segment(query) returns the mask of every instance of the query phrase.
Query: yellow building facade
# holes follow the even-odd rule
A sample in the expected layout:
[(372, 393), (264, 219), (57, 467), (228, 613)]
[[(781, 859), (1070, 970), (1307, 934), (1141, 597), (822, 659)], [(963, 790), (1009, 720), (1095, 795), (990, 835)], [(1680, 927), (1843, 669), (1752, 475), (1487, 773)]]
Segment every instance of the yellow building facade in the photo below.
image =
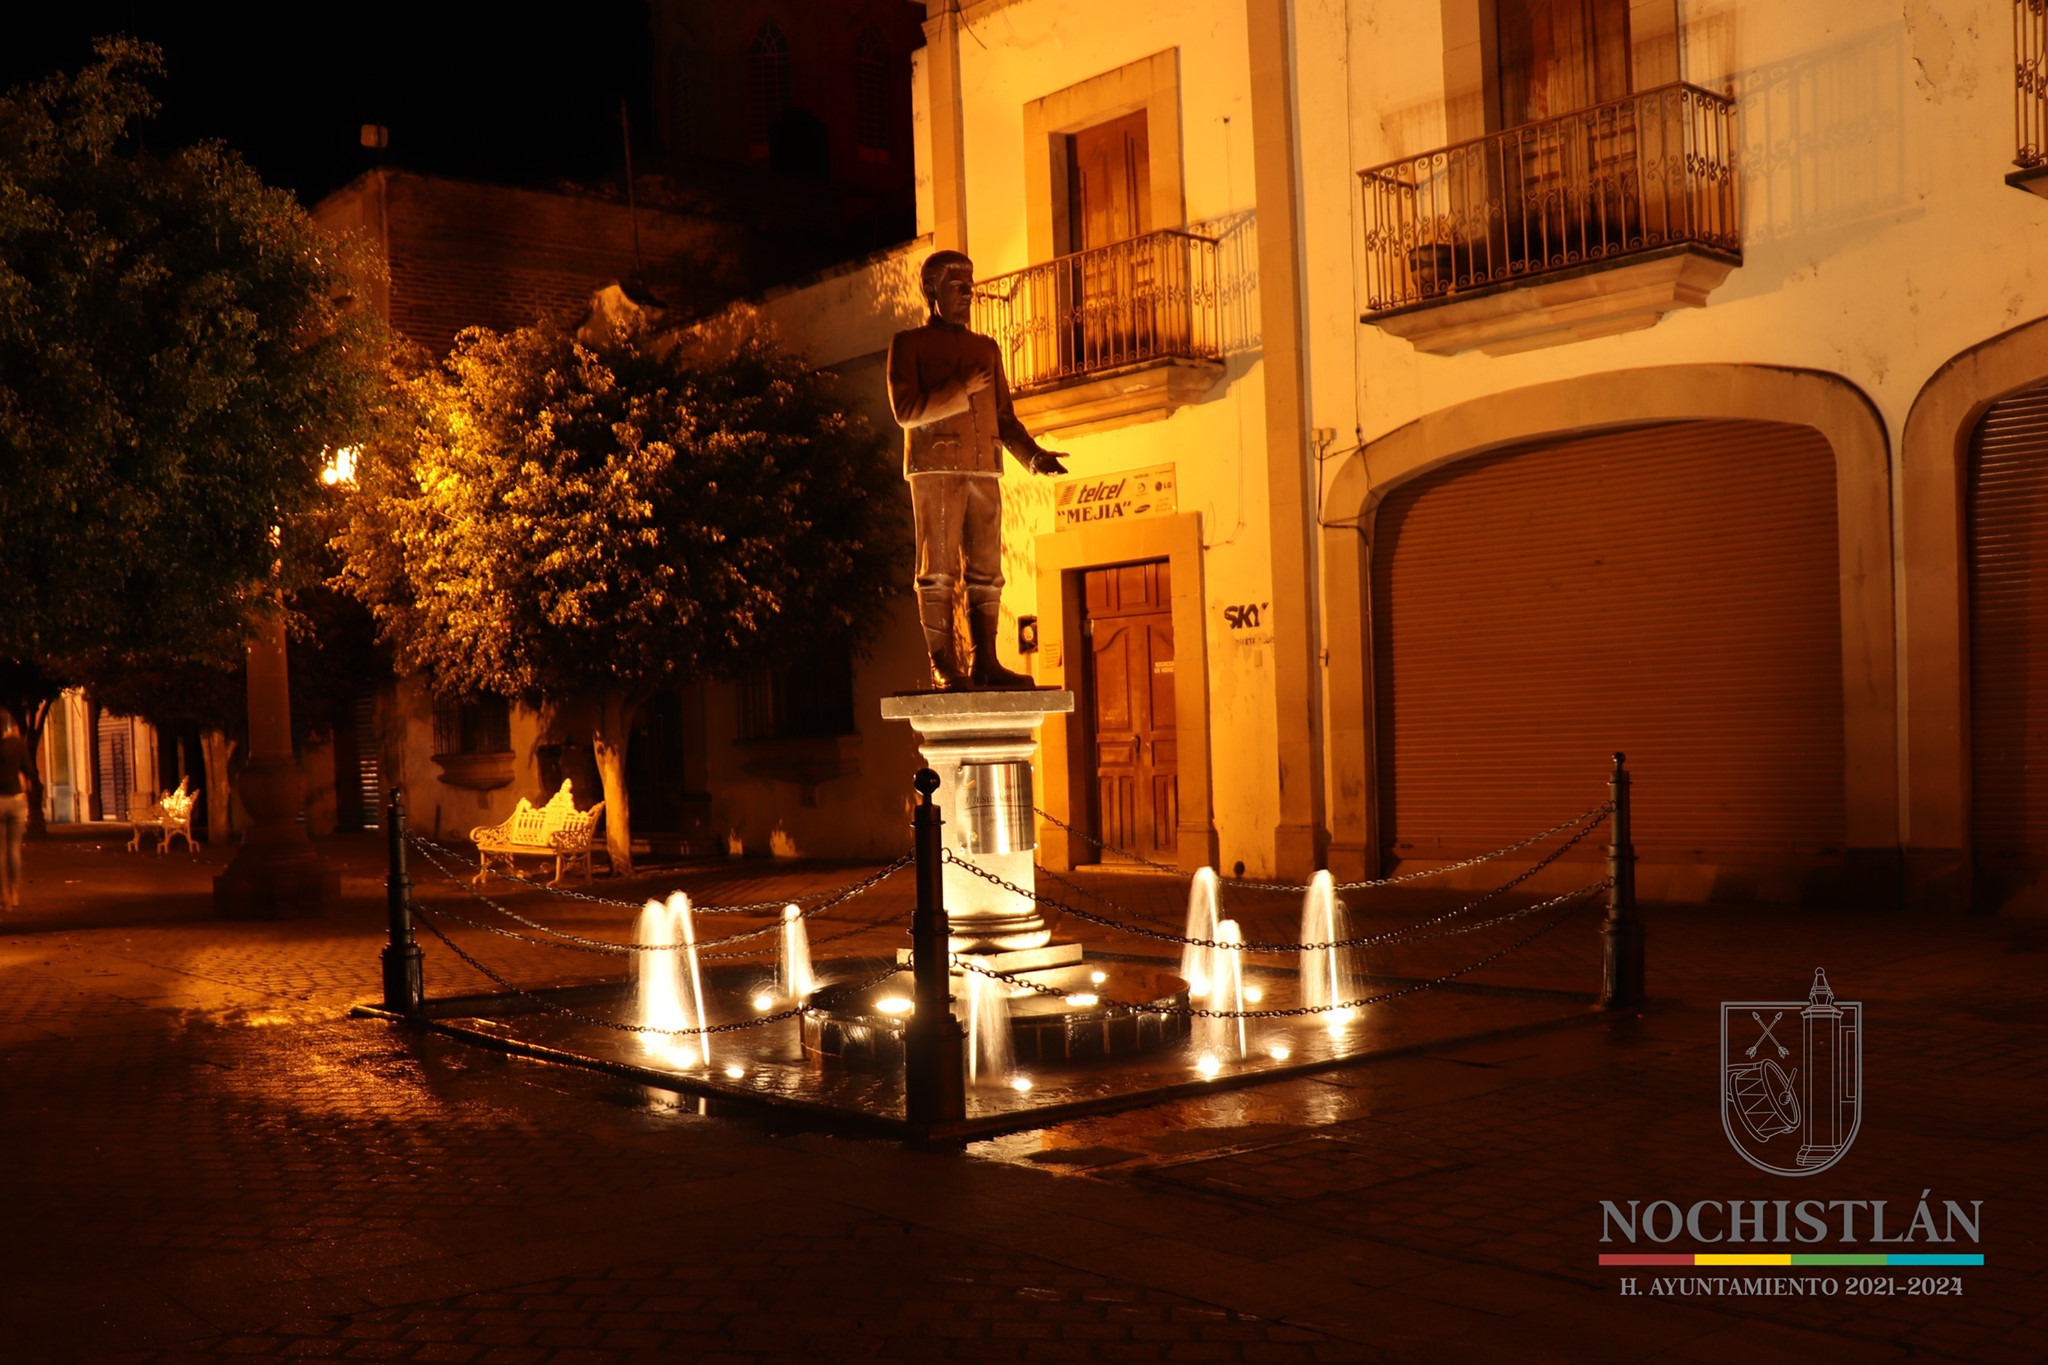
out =
[[(1006, 473), (1005, 623), (1035, 624), (1036, 651), (1004, 659), (1078, 695), (1075, 717), (1046, 725), (1038, 784), (1048, 865), (1096, 861), (1099, 843), (1159, 861), (1295, 879), (1322, 865), (1354, 877), (1455, 860), (1520, 838), (1599, 802), (1612, 751), (1630, 753), (1646, 896), (2027, 902), (2048, 850), (2048, 653), (2048, 279), (2042, 175), (2043, 24), (2028, 0), (1934, 0), (1879, 14), (1865, 6), (1615, 0), (1184, 0), (1117, 8), (1060, 0), (980, 0), (933, 16), (916, 72), (921, 241), (760, 301), (768, 321), (877, 399), (887, 334), (920, 318), (914, 266), (935, 245), (966, 249), (980, 279), (977, 325), (1003, 343), (1020, 417), (1070, 464), (1063, 480)], [(888, 737), (862, 697), (860, 772), (815, 786), (802, 852), (887, 843), (904, 740)], [(862, 675), (861, 692), (917, 685), (908, 623)], [(740, 787), (729, 814), (758, 822), (774, 799)]]

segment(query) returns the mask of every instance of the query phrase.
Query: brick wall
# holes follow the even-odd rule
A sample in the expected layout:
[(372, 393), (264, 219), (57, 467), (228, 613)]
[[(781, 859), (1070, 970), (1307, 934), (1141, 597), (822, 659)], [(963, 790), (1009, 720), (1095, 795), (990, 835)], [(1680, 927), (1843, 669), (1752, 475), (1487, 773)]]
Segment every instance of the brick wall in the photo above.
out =
[[(316, 206), (315, 217), (333, 229), (360, 231), (379, 243), (388, 261), (391, 280), (379, 299), (395, 329), (437, 354), (446, 353), (460, 329), (477, 324), (504, 331), (547, 316), (579, 318), (597, 287), (634, 276), (633, 218), (622, 204), (382, 170), (363, 177)], [(730, 224), (644, 207), (637, 214), (644, 279), (673, 304), (691, 312), (723, 297), (737, 286), (736, 230)]]

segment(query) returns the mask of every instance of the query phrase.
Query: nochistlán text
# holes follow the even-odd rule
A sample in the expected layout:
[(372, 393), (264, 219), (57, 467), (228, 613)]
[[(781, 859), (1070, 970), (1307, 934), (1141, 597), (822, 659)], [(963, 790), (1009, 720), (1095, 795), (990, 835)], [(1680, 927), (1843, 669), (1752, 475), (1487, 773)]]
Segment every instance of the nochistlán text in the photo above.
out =
[(1885, 1200), (1701, 1200), (1682, 1207), (1671, 1200), (1627, 1201), (1625, 1207), (1602, 1199), (1602, 1243), (1647, 1241), (1665, 1245), (1682, 1238), (1701, 1244), (1815, 1244), (1834, 1238), (1845, 1245), (1862, 1241), (1884, 1244), (1978, 1244), (1982, 1201), (1931, 1203), (1925, 1190), (1908, 1211)]

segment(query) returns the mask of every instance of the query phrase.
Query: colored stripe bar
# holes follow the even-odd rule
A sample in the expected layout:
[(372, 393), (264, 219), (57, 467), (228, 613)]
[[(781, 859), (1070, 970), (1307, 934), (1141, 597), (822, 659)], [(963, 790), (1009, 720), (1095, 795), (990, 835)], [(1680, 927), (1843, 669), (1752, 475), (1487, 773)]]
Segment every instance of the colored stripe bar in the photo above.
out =
[(1600, 1254), (1600, 1266), (1766, 1267), (1981, 1267), (1986, 1263), (1982, 1253), (1670, 1253)]

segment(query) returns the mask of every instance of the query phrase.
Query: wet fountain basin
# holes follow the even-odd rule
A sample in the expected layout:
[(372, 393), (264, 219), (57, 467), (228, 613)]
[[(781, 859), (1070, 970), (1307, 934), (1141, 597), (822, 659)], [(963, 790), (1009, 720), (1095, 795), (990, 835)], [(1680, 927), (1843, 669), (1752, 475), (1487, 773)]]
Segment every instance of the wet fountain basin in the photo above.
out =
[[(1188, 1005), (1188, 985), (1179, 975), (1143, 963), (1081, 963), (1011, 974), (1057, 993), (1049, 994), (1017, 986), (1010, 1000), (1010, 1024), (1015, 1060), (1020, 1065), (1100, 1060), (1137, 1055), (1187, 1040), (1191, 1017), (1175, 1011)], [(914, 994), (912, 973), (906, 969), (862, 989), (827, 986), (814, 993), (802, 1018), (802, 1045), (807, 1061), (828, 1067), (885, 1073), (903, 1066), (903, 1038), (910, 1014), (882, 1009), (882, 1002), (908, 1002)], [(958, 972), (952, 978), (953, 1014), (965, 1018), (964, 987)]]

